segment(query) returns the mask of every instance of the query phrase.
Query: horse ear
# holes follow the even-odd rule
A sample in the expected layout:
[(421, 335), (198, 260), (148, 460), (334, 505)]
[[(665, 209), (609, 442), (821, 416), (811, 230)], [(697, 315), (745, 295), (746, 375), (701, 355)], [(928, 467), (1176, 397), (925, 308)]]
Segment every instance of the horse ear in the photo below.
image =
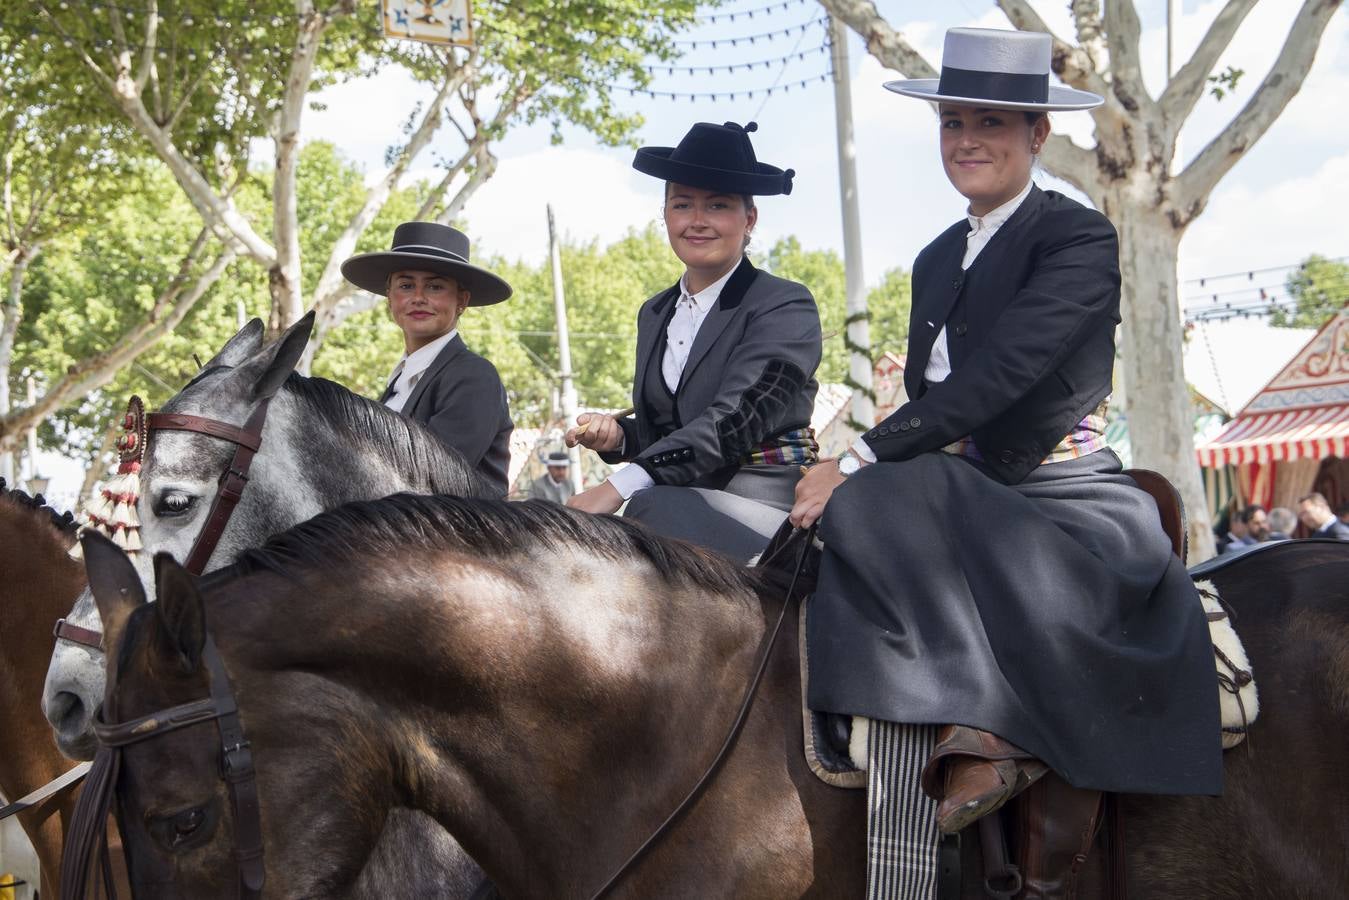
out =
[(264, 324), (260, 318), (253, 318), (239, 330), (203, 368), (208, 368), (219, 365), (234, 367), (240, 365), (256, 353), (261, 346), (265, 330)]
[(154, 560), (157, 598), (156, 608), (160, 638), (169, 656), (177, 658), (185, 673), (190, 674), (199, 668), (206, 637), (203, 601), (195, 578), (168, 553), (156, 553)]
[(272, 397), (294, 370), (306, 347), (315, 321), (315, 315), (312, 310), (281, 334), (276, 341), (257, 352), (235, 371), (244, 384), (252, 383), (252, 399), (260, 400)]
[(80, 538), (89, 587), (101, 617), (104, 636), (104, 649), (110, 654), (120, 641), (127, 619), (135, 609), (146, 603), (144, 587), (128, 555), (110, 539), (93, 529), (85, 529)]

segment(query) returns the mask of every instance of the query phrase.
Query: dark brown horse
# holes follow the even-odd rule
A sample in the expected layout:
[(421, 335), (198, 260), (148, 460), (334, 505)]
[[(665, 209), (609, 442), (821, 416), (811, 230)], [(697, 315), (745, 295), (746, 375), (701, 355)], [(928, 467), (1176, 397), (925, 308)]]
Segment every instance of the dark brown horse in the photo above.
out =
[[(92, 584), (112, 646), (106, 705), (121, 722), (207, 696), (202, 650), (209, 627), (229, 673), (257, 768), (269, 895), (344, 897), (389, 808), (403, 804), (424, 810), (456, 835), (508, 898), (588, 898), (675, 806), (715, 755), (783, 600), (754, 573), (690, 547), (662, 541), (619, 519), (584, 516), (559, 507), (404, 495), (340, 508), (294, 528), (198, 585), (167, 556), (156, 558), (158, 604), (146, 605), (134, 569), (111, 543), (85, 544)], [(1262, 718), (1247, 748), (1230, 753), (1228, 791), (1222, 799), (1135, 798), (1127, 803), (1127, 846), (1131, 897), (1349, 897), (1344, 814), (1349, 792), (1338, 771), (1349, 724), (1349, 602), (1349, 549), (1308, 543), (1278, 548), (1215, 576), (1232, 600), (1262, 687)], [(856, 898), (863, 894), (864, 814), (862, 794), (826, 787), (803, 763), (795, 617), (789, 616), (739, 742), (710, 788), (613, 893), (621, 897)], [(228, 896), (235, 885), (232, 818), (220, 774), (219, 740), (208, 722), (128, 746), (123, 752), (122, 809), (135, 873), (173, 871), (183, 896)], [(1098, 870), (1083, 896), (1103, 896)], [(963, 896), (983, 896), (975, 879), (966, 878)], [(148, 883), (146, 896), (170, 896)]]
[[(8, 490), (0, 478), (0, 796), (11, 802), (49, 783), (75, 765), (61, 755), (39, 704), (52, 643), (52, 626), (85, 587), (84, 566), (67, 555), (75, 539), (75, 525), (68, 515), (60, 516), (41, 501), (22, 492)], [(17, 816), (36, 851), (41, 865), (42, 896), (56, 896), (64, 830), (74, 806), (74, 793), (69, 790)]]

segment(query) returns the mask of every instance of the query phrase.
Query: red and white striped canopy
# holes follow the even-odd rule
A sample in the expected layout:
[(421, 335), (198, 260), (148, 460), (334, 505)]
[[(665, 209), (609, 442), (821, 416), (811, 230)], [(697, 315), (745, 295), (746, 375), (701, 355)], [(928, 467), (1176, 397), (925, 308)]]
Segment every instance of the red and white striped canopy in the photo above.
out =
[(1196, 451), (1201, 466), (1213, 468), (1225, 465), (1236, 465), (1332, 456), (1347, 457), (1349, 448), (1349, 405), (1333, 405), (1255, 414), (1243, 414), (1228, 424), (1224, 431)]

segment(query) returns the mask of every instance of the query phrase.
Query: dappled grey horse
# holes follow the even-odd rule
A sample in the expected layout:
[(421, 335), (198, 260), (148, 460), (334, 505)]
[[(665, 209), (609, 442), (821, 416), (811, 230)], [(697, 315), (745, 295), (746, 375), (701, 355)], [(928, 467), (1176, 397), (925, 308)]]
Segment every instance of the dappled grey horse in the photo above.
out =
[[(162, 412), (198, 416), (242, 426), (265, 397), (272, 398), (245, 490), (205, 567), (208, 572), (234, 561), (242, 551), (322, 511), (353, 500), (375, 498), (402, 491), (487, 496), (493, 493), (461, 459), (419, 426), (329, 381), (298, 376), (293, 372), (314, 323), (311, 314), (290, 328), (276, 342), (263, 347), (263, 325), (255, 319), (238, 332), (181, 392), (164, 405)], [(138, 510), (143, 551), (134, 556), (139, 574), (153, 597), (152, 557), (162, 551), (184, 560), (203, 525), (235, 446), (209, 435), (185, 431), (159, 431), (149, 440), (141, 474)], [(42, 703), (63, 753), (77, 759), (90, 759), (96, 747), (91, 720), (103, 700), (106, 668), (103, 653), (94, 647), (58, 639), (49, 668)], [(393, 816), (368, 868), (371, 895), (378, 894), (381, 868), (395, 867), (426, 872), (422, 884), (435, 887), (437, 896), (464, 896), (480, 874), (451, 837), (423, 814), (402, 810)], [(102, 627), (91, 594), (86, 590), (77, 600), (66, 621), (96, 631)]]

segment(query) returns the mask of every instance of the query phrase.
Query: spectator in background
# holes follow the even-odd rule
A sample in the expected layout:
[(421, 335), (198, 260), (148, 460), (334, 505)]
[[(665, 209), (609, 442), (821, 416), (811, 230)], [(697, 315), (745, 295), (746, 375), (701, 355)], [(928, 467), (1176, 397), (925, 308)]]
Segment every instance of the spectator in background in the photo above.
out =
[(1233, 521), (1230, 533), (1231, 540), (1227, 543), (1222, 552), (1228, 554), (1242, 552), (1268, 539), (1269, 535), (1268, 515), (1264, 507), (1258, 504), (1253, 504), (1239, 510)]
[(1310, 533), (1309, 537), (1349, 540), (1349, 526), (1339, 520), (1332, 511), (1326, 497), (1316, 491), (1298, 499), (1298, 517)]
[(547, 500), (563, 504), (573, 495), (574, 491), (569, 475), (570, 461), (567, 453), (562, 451), (549, 452), (546, 460), (547, 472), (532, 482), (529, 494), (531, 499)]
[(1270, 532), (1267, 540), (1278, 541), (1291, 539), (1298, 523), (1297, 515), (1290, 509), (1283, 507), (1277, 507), (1270, 510), (1268, 514), (1268, 520)]

